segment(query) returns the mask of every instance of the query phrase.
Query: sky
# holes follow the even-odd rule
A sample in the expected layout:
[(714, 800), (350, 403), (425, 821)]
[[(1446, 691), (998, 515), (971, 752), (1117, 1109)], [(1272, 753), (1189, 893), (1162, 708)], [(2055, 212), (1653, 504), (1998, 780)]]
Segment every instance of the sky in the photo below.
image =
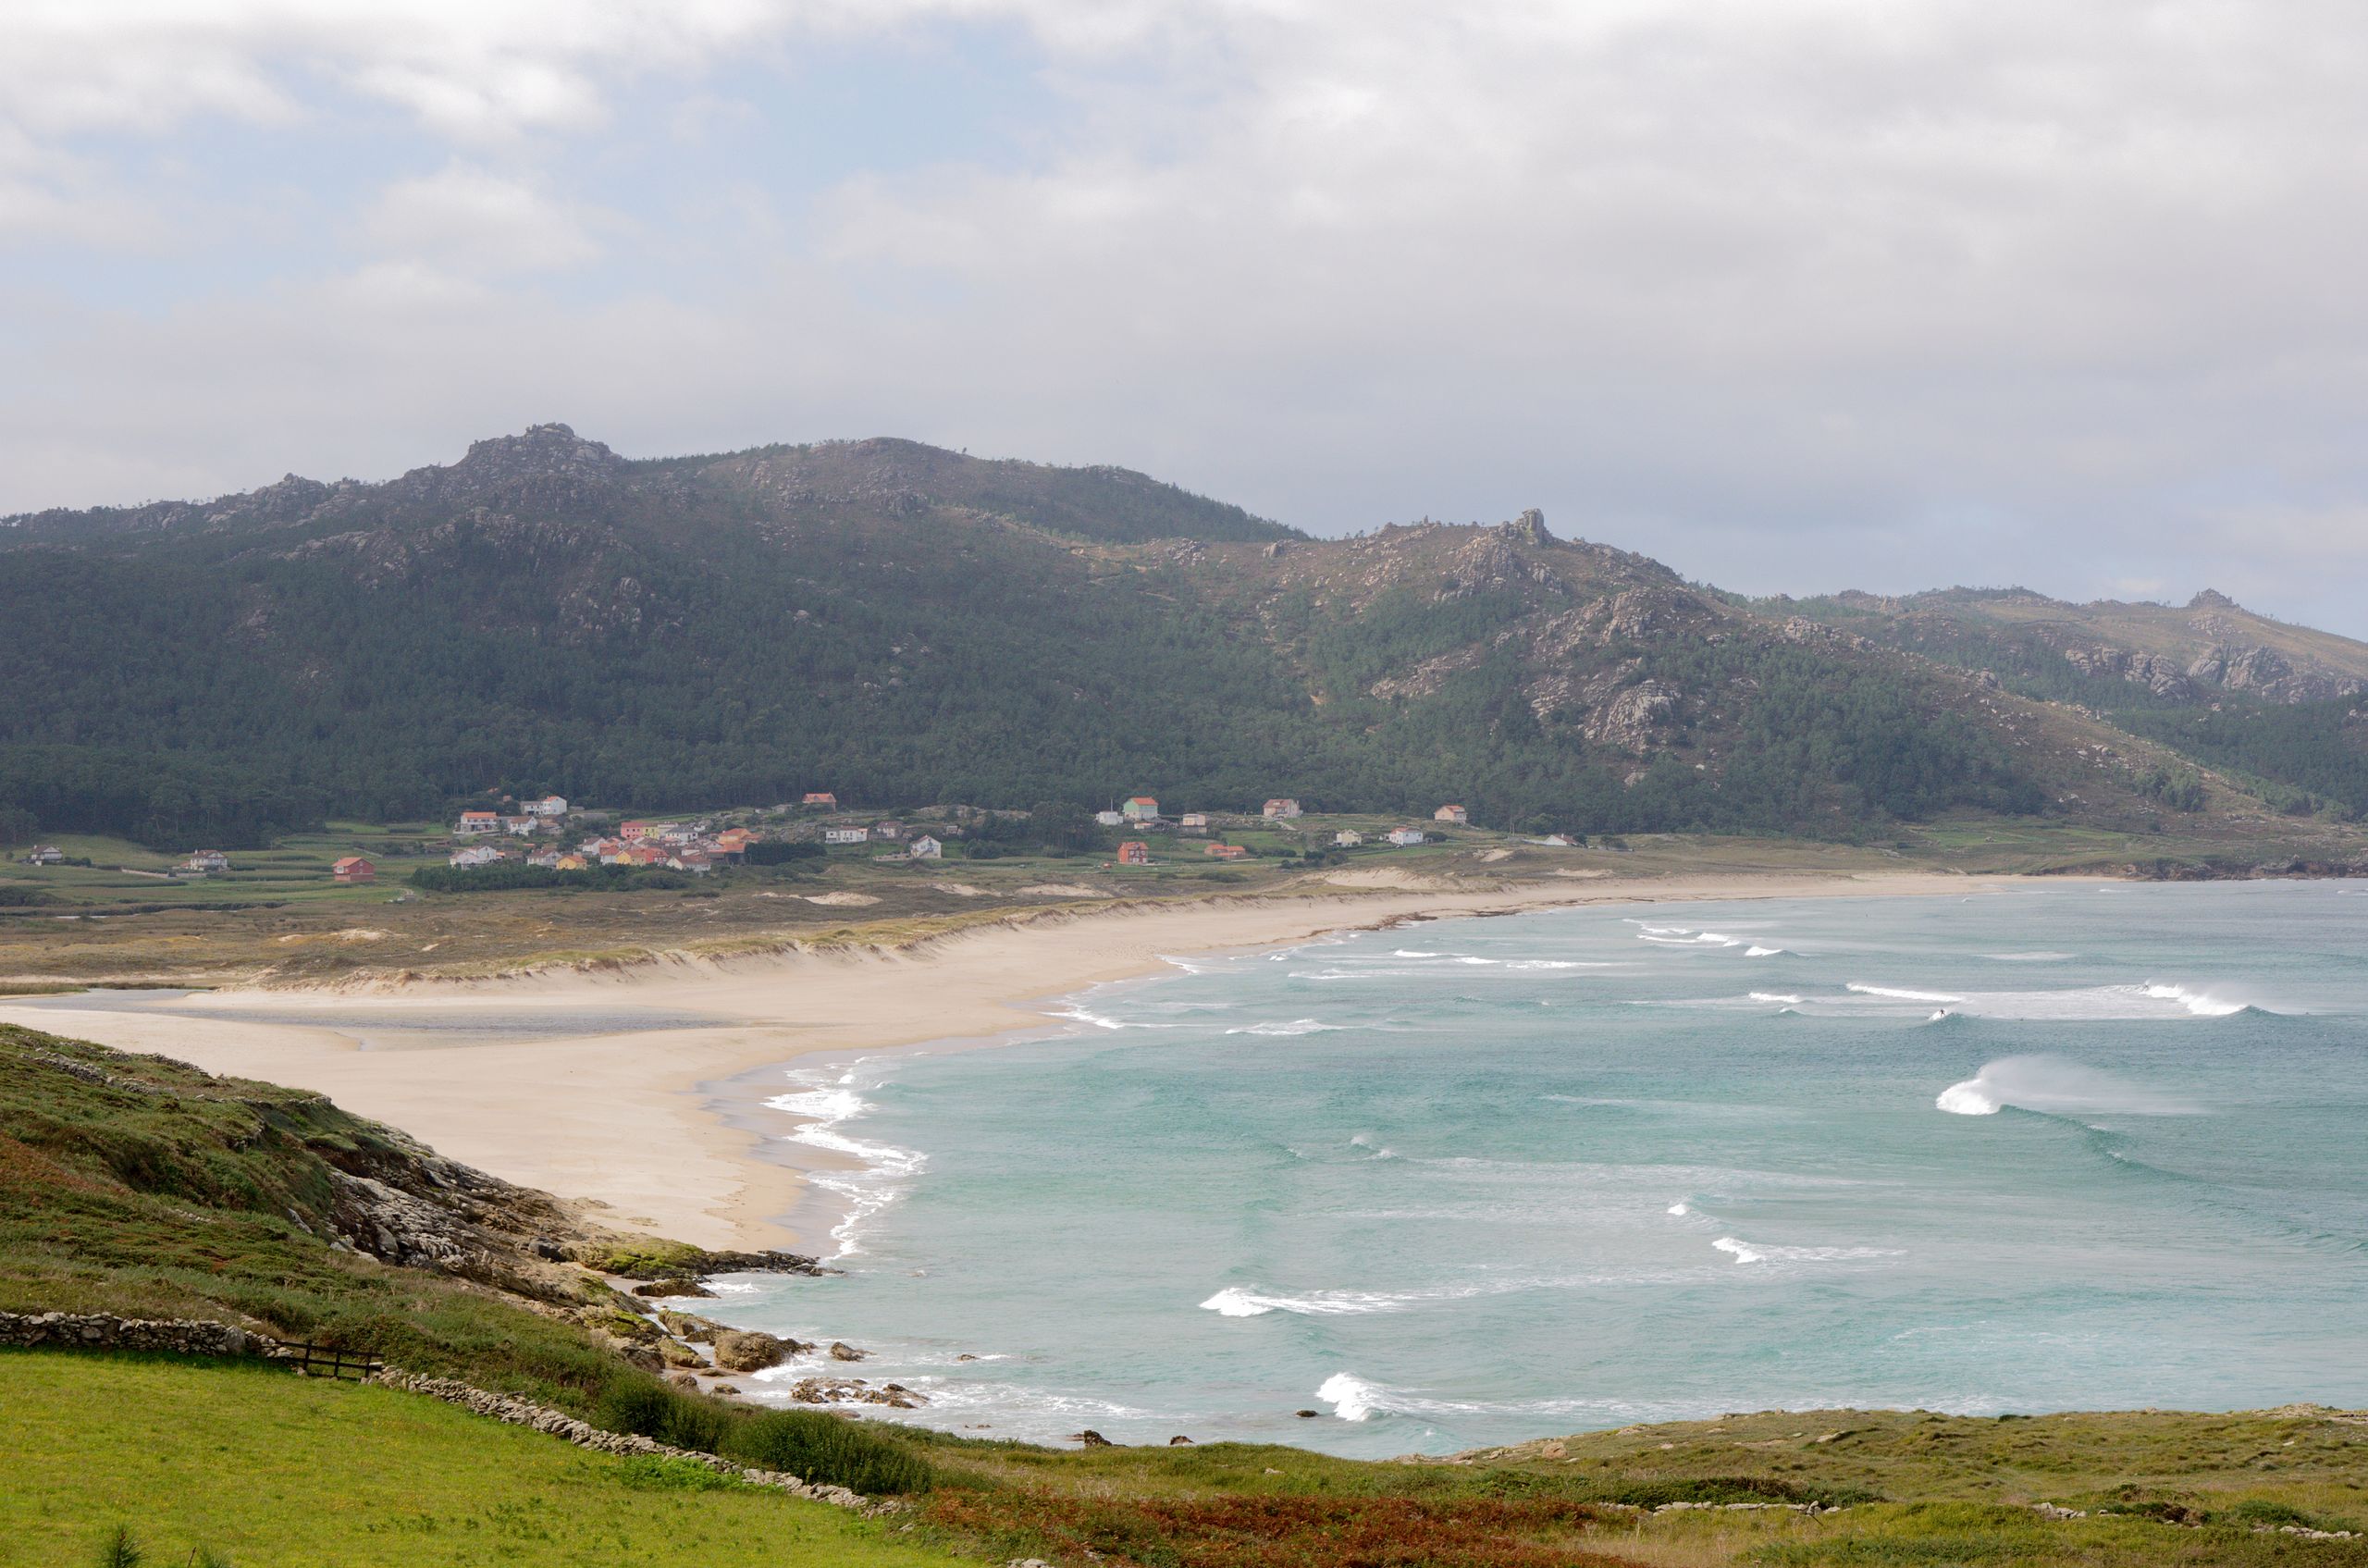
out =
[(1754, 593), (2022, 585), (2066, 598), (2168, 599), (2213, 586), (2265, 612), (2368, 636), (2367, 11), (2350, 0), (9, 0), (0, 33), (0, 512), (218, 495), (297, 474), (376, 479), (460, 455), (470, 440), (557, 419), (634, 457), (894, 434), (989, 455), (1135, 467), (1322, 535), (1421, 518), (1494, 522), (1539, 506), (1555, 530), (1649, 552), (1691, 576)]

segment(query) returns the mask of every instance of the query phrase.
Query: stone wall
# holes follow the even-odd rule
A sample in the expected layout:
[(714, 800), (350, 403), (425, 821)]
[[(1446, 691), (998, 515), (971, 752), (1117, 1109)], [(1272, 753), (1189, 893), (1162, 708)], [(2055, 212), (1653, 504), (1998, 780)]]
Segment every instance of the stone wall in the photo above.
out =
[[(504, 1424), (525, 1426), (586, 1449), (613, 1454), (659, 1456), (693, 1462), (719, 1474), (841, 1507), (872, 1512), (881, 1506), (843, 1487), (809, 1484), (796, 1475), (745, 1467), (710, 1454), (673, 1448), (640, 1436), (606, 1431), (556, 1410), (516, 1397), (492, 1393), (456, 1380), (426, 1377), (386, 1367), (368, 1379), (382, 1386), (441, 1401)], [(104, 1314), (0, 1313), (0, 1346), (142, 1352), (219, 1357), (265, 1357), (280, 1353), (276, 1341), (227, 1324), (206, 1320), (149, 1320)]]
[(546, 1406), (517, 1397), (493, 1393), (456, 1380), (411, 1374), (388, 1367), (370, 1379), (383, 1386), (442, 1401), (505, 1424), (523, 1426), (589, 1450), (613, 1454), (659, 1456), (693, 1462), (716, 1473), (838, 1506), (865, 1510), (875, 1507), (859, 1494), (837, 1486), (809, 1484), (790, 1474), (747, 1468), (709, 1453), (677, 1449), (637, 1435), (612, 1433)]
[(102, 1314), (49, 1313), (33, 1314), (0, 1313), (0, 1346), (100, 1349), (225, 1357), (265, 1356), (277, 1349), (271, 1340), (228, 1324), (206, 1320), (149, 1320)]

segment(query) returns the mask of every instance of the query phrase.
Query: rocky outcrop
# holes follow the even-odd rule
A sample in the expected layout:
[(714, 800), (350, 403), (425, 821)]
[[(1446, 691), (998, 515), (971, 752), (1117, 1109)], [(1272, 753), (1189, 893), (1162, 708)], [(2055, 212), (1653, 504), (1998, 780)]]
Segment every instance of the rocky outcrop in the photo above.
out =
[(2263, 645), (2243, 646), (2214, 644), (2197, 658), (2185, 672), (2194, 680), (2279, 703), (2298, 703), (2351, 697), (2366, 689), (2359, 679), (2314, 665), (2300, 669), (2276, 650)]
[(860, 1377), (842, 1378), (807, 1377), (788, 1387), (788, 1398), (801, 1403), (830, 1405), (865, 1403), (901, 1409), (917, 1409), (928, 1403), (928, 1397), (896, 1383), (874, 1385)]
[(853, 1509), (869, 1510), (872, 1507), (862, 1496), (841, 1487), (811, 1484), (793, 1475), (747, 1468), (710, 1454), (674, 1448), (640, 1436), (610, 1432), (548, 1407), (513, 1396), (495, 1394), (455, 1380), (425, 1377), (388, 1367), (374, 1377), (371, 1381), (401, 1390), (438, 1400), (506, 1424), (528, 1427), (593, 1451), (629, 1456), (658, 1456), (685, 1461), (750, 1484), (777, 1488), (799, 1497)]
[(2140, 685), (2156, 697), (2181, 702), (2194, 700), (2196, 690), (2192, 672), (2181, 670), (2173, 661), (2159, 655), (2101, 646), (2065, 648), (2064, 659), (2082, 674), (2101, 678), (2116, 678)]
[(1658, 732), (1675, 717), (1678, 706), (1677, 693), (1648, 678), (1614, 694), (1592, 707), (1581, 723), (1582, 730), (1590, 743), (1643, 756), (1655, 747)]
[(747, 1373), (760, 1371), (778, 1364), (806, 1348), (795, 1340), (756, 1331), (726, 1329), (713, 1334), (712, 1344), (716, 1365), (728, 1372)]

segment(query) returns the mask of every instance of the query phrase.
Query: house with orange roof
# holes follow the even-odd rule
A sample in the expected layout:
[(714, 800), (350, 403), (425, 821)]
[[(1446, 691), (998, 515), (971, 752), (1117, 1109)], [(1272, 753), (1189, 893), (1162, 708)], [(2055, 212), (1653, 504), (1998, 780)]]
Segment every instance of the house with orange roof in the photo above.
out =
[(500, 813), (489, 810), (465, 810), (461, 813), (454, 832), (456, 835), (469, 835), (489, 833), (499, 831), (500, 824)]
[(333, 880), (339, 883), (366, 883), (375, 880), (375, 864), (371, 861), (359, 856), (350, 856), (337, 859), (332, 866)]
[(1249, 854), (1247, 847), (1239, 845), (1221, 843), (1211, 843), (1204, 847), (1204, 854), (1210, 858), (1224, 860), (1234, 860), (1246, 858)]
[(837, 810), (838, 801), (833, 792), (807, 792), (802, 798), (801, 804), (804, 808)]
[(1144, 796), (1131, 797), (1121, 806), (1120, 811), (1123, 821), (1138, 823), (1154, 821), (1159, 818), (1159, 806), (1155, 797)]
[(1460, 804), (1448, 804), (1440, 806), (1434, 813), (1435, 821), (1465, 826), (1468, 822), (1468, 814), (1465, 807)]
[(1147, 843), (1141, 841), (1128, 841), (1119, 845), (1116, 854), (1117, 864), (1147, 866), (1151, 863), (1150, 847)]
[(1263, 814), (1266, 820), (1283, 820), (1295, 819), (1302, 815), (1300, 802), (1291, 798), (1272, 798), (1264, 802)]

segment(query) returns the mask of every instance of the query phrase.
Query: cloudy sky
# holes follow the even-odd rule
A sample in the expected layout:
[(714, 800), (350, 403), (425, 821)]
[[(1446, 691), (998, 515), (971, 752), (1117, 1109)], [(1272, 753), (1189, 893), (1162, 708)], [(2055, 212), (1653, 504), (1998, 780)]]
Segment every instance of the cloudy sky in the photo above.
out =
[(1556, 528), (1653, 552), (1691, 574), (1755, 592), (2020, 583), (2068, 597), (2171, 597), (2213, 585), (2268, 611), (2368, 636), (2367, 13), (2350, 0), (9, 0), (0, 33), (0, 511), (220, 493), (298, 473), (374, 478), (457, 455), (470, 438), (557, 418), (634, 456), (890, 433), (997, 455), (1135, 466), (1323, 534), (1424, 516), (1494, 521), (1541, 505)]

